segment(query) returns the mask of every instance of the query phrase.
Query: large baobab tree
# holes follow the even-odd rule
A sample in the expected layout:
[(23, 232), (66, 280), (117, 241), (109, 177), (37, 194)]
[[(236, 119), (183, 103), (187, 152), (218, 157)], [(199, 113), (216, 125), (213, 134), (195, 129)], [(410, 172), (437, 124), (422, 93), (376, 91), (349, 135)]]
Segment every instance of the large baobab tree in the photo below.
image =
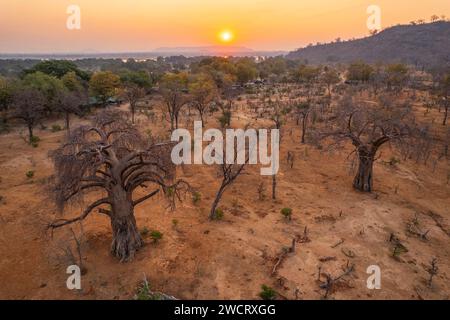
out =
[(358, 162), (357, 172), (353, 182), (354, 188), (360, 191), (369, 192), (373, 191), (373, 165), (376, 160), (377, 153), (383, 145), (390, 143), (394, 146), (398, 143), (406, 143), (414, 147), (418, 140), (428, 138), (422, 133), (425, 131), (419, 129), (410, 106), (406, 103), (399, 104), (389, 108), (381, 108), (376, 104), (367, 104), (355, 101), (352, 97), (346, 96), (340, 102), (336, 114), (332, 116), (326, 125), (328, 127), (322, 131), (321, 138), (332, 138), (334, 142), (333, 146), (339, 145), (341, 142), (350, 141), (354, 147)]
[[(55, 183), (54, 188), (56, 203), (62, 211), (68, 204), (79, 203), (83, 197), (91, 193), (96, 195), (97, 199), (88, 205), (80, 216), (69, 219), (57, 219), (48, 226), (53, 229), (59, 228), (86, 219), (97, 207), (99, 212), (109, 217), (112, 229), (112, 240), (111, 253), (122, 261), (126, 261), (132, 258), (137, 250), (144, 244), (137, 227), (133, 208), (161, 192), (177, 193), (185, 182), (179, 181), (169, 185), (173, 181), (175, 169), (170, 157), (172, 143), (152, 145), (130, 124), (124, 120), (124, 115), (120, 112), (105, 111), (97, 116), (91, 125), (80, 127), (72, 131), (63, 145), (52, 154), (55, 167)], [(132, 195), (147, 190), (146, 195), (137, 198)]]

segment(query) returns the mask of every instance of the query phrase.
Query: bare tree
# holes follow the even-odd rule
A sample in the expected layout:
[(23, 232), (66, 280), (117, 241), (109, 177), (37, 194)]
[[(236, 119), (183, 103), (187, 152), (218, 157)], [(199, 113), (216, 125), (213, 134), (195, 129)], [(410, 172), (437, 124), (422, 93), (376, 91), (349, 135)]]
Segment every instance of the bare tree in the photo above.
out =
[(330, 118), (325, 129), (320, 133), (320, 138), (332, 138), (334, 141), (333, 146), (339, 145), (342, 141), (349, 141), (353, 144), (354, 148), (353, 152), (356, 153), (358, 160), (358, 168), (353, 183), (355, 189), (365, 192), (371, 192), (373, 189), (373, 165), (376, 160), (376, 156), (379, 149), (385, 144), (389, 142), (394, 145), (398, 142), (415, 146), (418, 140), (428, 138), (423, 134), (418, 134), (420, 131), (411, 108), (408, 104), (400, 104), (392, 108), (384, 109), (375, 104), (365, 104), (361, 102), (356, 102), (352, 97), (346, 96), (340, 101), (336, 115)]
[(295, 113), (297, 125), (301, 122), (302, 128), (301, 143), (303, 144), (305, 143), (305, 139), (307, 128), (307, 124), (309, 116), (313, 110), (312, 104), (311, 101), (308, 101), (304, 102), (296, 103), (293, 109), (294, 114)]
[(79, 91), (80, 92), (60, 91), (55, 98), (55, 100), (58, 111), (64, 114), (66, 126), (66, 130), (70, 132), (70, 115), (73, 114), (77, 115), (81, 115), (82, 111), (82, 105), (87, 102), (87, 97), (85, 92)]
[(217, 192), (215, 198), (211, 207), (210, 215), (209, 216), (210, 220), (216, 220), (217, 216), (216, 210), (221, 199), (223, 195), (226, 190), (236, 179), (242, 172), (249, 160), (249, 155), (247, 151), (245, 161), (243, 164), (237, 164), (237, 160), (238, 150), (235, 151), (233, 164), (227, 164), (226, 157), (226, 151), (224, 146), (224, 148), (222, 155), (223, 162), (220, 166), (220, 173), (222, 177), (222, 181), (218, 191)]
[(123, 94), (126, 99), (129, 103), (130, 104), (130, 108), (132, 123), (135, 124), (135, 116), (137, 104), (139, 100), (145, 97), (145, 89), (142, 88), (135, 84), (127, 84), (124, 89)]
[(438, 99), (439, 107), (443, 106), (444, 110), (443, 125), (445, 126), (447, 123), (448, 113), (450, 106), (450, 74), (446, 74), (439, 82), (438, 95)]
[(189, 102), (189, 100), (186, 93), (187, 89), (187, 76), (184, 72), (179, 74), (166, 74), (161, 81), (160, 87), (161, 93), (165, 102), (170, 119), (171, 127), (171, 131), (178, 128), (179, 118), (180, 112), (185, 105)]
[[(280, 143), (282, 139), (281, 129), (286, 122), (286, 118), (287, 114), (291, 111), (289, 105), (285, 102), (280, 99), (273, 101), (270, 99), (267, 101), (265, 101), (265, 112), (269, 114), (271, 121), (273, 122), (274, 128), (280, 130)], [(276, 198), (276, 188), (277, 182), (275, 173), (272, 176), (272, 199), (275, 200)]]
[[(49, 225), (50, 229), (54, 229), (86, 219), (95, 208), (99, 208), (99, 212), (110, 218), (113, 236), (111, 248), (112, 254), (122, 261), (126, 261), (132, 259), (136, 251), (143, 245), (143, 241), (138, 231), (134, 214), (134, 208), (157, 194), (162, 190), (166, 192), (170, 187), (172, 191), (183, 186), (184, 181), (179, 181), (169, 186), (174, 177), (175, 168), (170, 158), (171, 144), (165, 144), (149, 145), (146, 139), (125, 120), (121, 112), (104, 111), (95, 118), (92, 125), (79, 127), (70, 134), (67, 141), (59, 148), (52, 155), (55, 166), (55, 179), (54, 192), (57, 205), (62, 211), (68, 203), (79, 203), (87, 193), (102, 191), (103, 195), (87, 206), (80, 216), (70, 219), (58, 219)], [(139, 189), (148, 189), (151, 184), (154, 188), (144, 196), (137, 199), (133, 199), (133, 193)]]
[(33, 139), (33, 130), (36, 125), (40, 122), (44, 115), (46, 99), (40, 92), (34, 89), (28, 88), (24, 88), (15, 92), (13, 104), (15, 108), (14, 110), (13, 117), (24, 121), (28, 129), (29, 137), (29, 142), (31, 143)]

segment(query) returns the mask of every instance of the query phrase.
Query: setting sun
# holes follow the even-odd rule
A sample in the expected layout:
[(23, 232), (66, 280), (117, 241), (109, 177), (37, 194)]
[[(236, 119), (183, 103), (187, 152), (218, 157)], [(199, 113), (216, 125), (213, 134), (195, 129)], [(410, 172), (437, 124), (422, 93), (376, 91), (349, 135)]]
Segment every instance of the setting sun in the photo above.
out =
[(230, 42), (233, 40), (234, 36), (232, 32), (230, 31), (222, 31), (219, 36), (221, 41), (225, 43)]

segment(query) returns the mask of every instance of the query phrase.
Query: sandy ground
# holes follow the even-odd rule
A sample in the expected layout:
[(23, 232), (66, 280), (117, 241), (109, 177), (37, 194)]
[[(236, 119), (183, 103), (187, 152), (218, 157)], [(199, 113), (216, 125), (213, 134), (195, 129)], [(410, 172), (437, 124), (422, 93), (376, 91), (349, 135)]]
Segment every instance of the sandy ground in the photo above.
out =
[[(189, 198), (171, 212), (160, 195), (137, 207), (135, 212), (139, 229), (159, 230), (165, 235), (157, 245), (147, 238), (146, 245), (130, 263), (120, 263), (109, 254), (111, 237), (109, 220), (94, 213), (83, 223), (83, 262), (87, 272), (82, 278), (82, 291), (71, 291), (66, 288), (66, 268), (70, 263), (64, 248), (74, 243), (69, 228), (56, 230), (52, 236), (45, 229), (46, 224), (57, 216), (56, 209), (46, 194), (46, 184), (53, 171), (48, 152), (55, 149), (64, 138), (64, 133), (38, 129), (36, 133), (42, 140), (38, 148), (32, 148), (20, 137), (18, 128), (0, 138), (0, 287), (0, 299), (132, 299), (140, 281), (146, 276), (153, 290), (161, 291), (182, 299), (257, 299), (262, 285), (267, 284), (279, 292), (282, 299), (321, 299), (325, 293), (318, 280), (318, 270), (338, 278), (346, 265), (354, 265), (354, 271), (335, 284), (329, 299), (448, 299), (450, 294), (450, 187), (447, 183), (448, 163), (440, 163), (434, 173), (431, 167), (403, 161), (393, 167), (382, 163), (390, 158), (389, 146), (384, 148), (382, 158), (375, 164), (375, 193), (363, 194), (352, 190), (352, 178), (345, 152), (337, 154), (324, 154), (310, 146), (299, 144), (300, 130), (290, 123), (286, 128), (281, 149), (282, 164), (278, 178), (277, 201), (270, 198), (271, 177), (260, 177), (258, 166), (249, 166), (226, 193), (220, 205), (225, 211), (224, 220), (210, 223), (207, 218), (210, 206), (219, 184), (216, 168), (207, 166), (186, 166), (178, 172), (202, 193), (202, 200), (195, 206)], [(288, 254), (273, 277), (272, 270), (283, 248), (290, 247), (293, 238), (303, 235), (306, 226), (310, 242), (296, 244), (296, 252)], [(367, 268), (377, 264), (381, 269), (381, 290), (370, 290), (366, 288)], [(421, 230), (430, 230), (425, 241), (407, 231), (407, 225), (416, 216)], [(392, 254), (394, 246), (389, 240), (392, 232), (409, 251), (394, 259)], [(439, 269), (430, 289), (427, 285), (429, 264), (435, 256)], [(279, 211), (285, 207), (293, 207), (293, 220), (287, 223)], [(294, 169), (290, 169), (286, 162), (287, 150), (295, 153)], [(257, 187), (262, 182), (266, 186), (266, 199), (259, 201)], [(233, 117), (233, 126), (239, 126), (245, 122), (246, 115), (240, 114), (238, 119)], [(142, 115), (140, 126), (157, 131)], [(76, 208), (64, 212), (68, 217), (80, 211)], [(35, 171), (33, 179), (25, 177), (28, 170)], [(210, 120), (207, 126), (216, 126), (215, 120)], [(80, 232), (79, 226), (73, 226), (74, 233)], [(172, 225), (174, 219), (178, 220), (177, 226)]]

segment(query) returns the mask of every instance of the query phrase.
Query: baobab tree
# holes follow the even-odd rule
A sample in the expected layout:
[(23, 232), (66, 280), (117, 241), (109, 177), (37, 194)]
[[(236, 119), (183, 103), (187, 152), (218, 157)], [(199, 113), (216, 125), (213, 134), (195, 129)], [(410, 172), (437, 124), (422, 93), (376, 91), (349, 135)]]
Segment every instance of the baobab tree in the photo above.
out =
[[(50, 224), (48, 228), (55, 229), (86, 219), (97, 207), (99, 212), (109, 217), (112, 229), (112, 240), (111, 253), (122, 261), (127, 261), (133, 258), (134, 254), (144, 244), (137, 227), (133, 209), (138, 205), (158, 194), (161, 190), (165, 193), (169, 190), (171, 195), (180, 191), (186, 183), (182, 181), (177, 181), (173, 183), (175, 168), (171, 160), (170, 155), (172, 144), (168, 143), (152, 145), (130, 124), (124, 120), (124, 115), (120, 112), (105, 111), (97, 116), (91, 125), (82, 126), (72, 131), (63, 145), (52, 154), (55, 167), (55, 183), (53, 189), (57, 206), (62, 210), (68, 205), (80, 202), (85, 195), (95, 192), (98, 198), (87, 206), (80, 216), (69, 219), (57, 219)], [(132, 197), (137, 191), (147, 190), (146, 195), (139, 198)], [(98, 191), (102, 191), (102, 197)]]
[(336, 113), (328, 122), (325, 129), (321, 130), (320, 139), (331, 138), (335, 141), (331, 146), (336, 146), (345, 141), (350, 141), (353, 145), (358, 161), (358, 167), (356, 175), (353, 182), (353, 187), (358, 190), (364, 192), (371, 192), (373, 189), (373, 165), (376, 160), (377, 153), (384, 144), (391, 143), (394, 147), (398, 143), (406, 143), (411, 146), (416, 145), (418, 139), (426, 139), (427, 137), (416, 123), (415, 118), (410, 106), (406, 104), (399, 104), (392, 108), (381, 108), (375, 104), (364, 104), (356, 101), (351, 97), (346, 96), (340, 102)]

